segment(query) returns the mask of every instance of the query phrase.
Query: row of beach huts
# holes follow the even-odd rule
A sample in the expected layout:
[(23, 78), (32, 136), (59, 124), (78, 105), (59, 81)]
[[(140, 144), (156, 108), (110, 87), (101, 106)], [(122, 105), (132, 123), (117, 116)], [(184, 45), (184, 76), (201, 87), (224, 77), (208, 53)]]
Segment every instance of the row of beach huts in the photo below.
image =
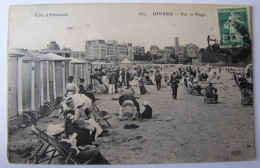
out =
[(44, 54), (37, 51), (30, 51), (22, 49), (12, 49), (8, 54), (8, 117), (10, 121), (25, 112), (36, 112), (40, 110), (47, 103), (54, 102), (58, 98), (64, 96), (65, 92), (65, 88), (68, 81), (68, 76), (74, 76), (74, 81), (78, 86), (80, 77), (85, 78), (86, 85), (90, 83), (91, 63), (88, 61), (75, 58), (66, 58), (52, 53)]

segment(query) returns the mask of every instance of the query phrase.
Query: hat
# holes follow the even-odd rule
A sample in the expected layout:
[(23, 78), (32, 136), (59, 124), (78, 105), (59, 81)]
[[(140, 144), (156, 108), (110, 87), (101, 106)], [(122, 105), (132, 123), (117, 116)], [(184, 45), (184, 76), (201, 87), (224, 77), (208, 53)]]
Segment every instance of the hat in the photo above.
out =
[(78, 104), (77, 108), (82, 108), (80, 107), (84, 106), (84, 102), (82, 102)]
[(149, 102), (148, 101), (144, 101), (143, 104), (144, 105), (149, 105)]
[(68, 80), (73, 80), (73, 76), (69, 76)]
[(66, 99), (65, 102), (67, 104), (72, 102), (73, 101), (72, 97), (70, 97)]
[(80, 78), (80, 82), (84, 82), (86, 80), (84, 78)]

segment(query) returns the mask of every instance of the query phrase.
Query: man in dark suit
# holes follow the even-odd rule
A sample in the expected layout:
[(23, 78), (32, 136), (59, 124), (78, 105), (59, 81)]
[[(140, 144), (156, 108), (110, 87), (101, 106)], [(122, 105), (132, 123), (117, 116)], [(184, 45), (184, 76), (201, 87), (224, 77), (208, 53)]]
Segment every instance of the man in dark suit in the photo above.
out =
[(130, 85), (129, 86), (130, 76), (129, 68), (126, 73), (126, 79), (127, 89), (129, 89)]
[(125, 78), (125, 70), (123, 68), (121, 74), (122, 82), (122, 86), (123, 84), (126, 85)]

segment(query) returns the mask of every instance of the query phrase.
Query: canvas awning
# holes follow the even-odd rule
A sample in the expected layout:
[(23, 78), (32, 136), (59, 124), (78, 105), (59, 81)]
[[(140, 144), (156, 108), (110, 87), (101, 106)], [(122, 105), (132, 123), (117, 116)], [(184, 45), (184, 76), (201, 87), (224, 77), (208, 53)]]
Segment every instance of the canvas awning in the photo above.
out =
[(42, 61), (48, 60), (52, 60), (51, 58), (45, 57), (44, 56), (44, 55), (36, 51), (30, 51), (22, 49), (11, 49), (10, 53), (9, 51), (9, 56), (12, 57), (22, 56), (22, 59), (25, 60), (44, 60)]
[(61, 61), (65, 61), (68, 60), (66, 61), (72, 60), (70, 58), (66, 58), (53, 53), (46, 53), (48, 54), (44, 54), (44, 57), (54, 60)]
[(132, 64), (134, 62), (132, 62), (126, 58), (125, 59), (120, 62), (120, 63), (127, 64)]

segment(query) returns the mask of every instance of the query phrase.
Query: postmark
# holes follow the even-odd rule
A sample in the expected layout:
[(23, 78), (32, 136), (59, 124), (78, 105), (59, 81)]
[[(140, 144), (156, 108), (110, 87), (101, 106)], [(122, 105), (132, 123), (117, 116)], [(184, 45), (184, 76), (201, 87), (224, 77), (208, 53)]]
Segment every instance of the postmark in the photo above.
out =
[(220, 43), (221, 47), (233, 47), (246, 46), (250, 46), (251, 44), (250, 35), (250, 31), (248, 15), (248, 8), (222, 8), (217, 10), (218, 14), (219, 25), (220, 35)]

